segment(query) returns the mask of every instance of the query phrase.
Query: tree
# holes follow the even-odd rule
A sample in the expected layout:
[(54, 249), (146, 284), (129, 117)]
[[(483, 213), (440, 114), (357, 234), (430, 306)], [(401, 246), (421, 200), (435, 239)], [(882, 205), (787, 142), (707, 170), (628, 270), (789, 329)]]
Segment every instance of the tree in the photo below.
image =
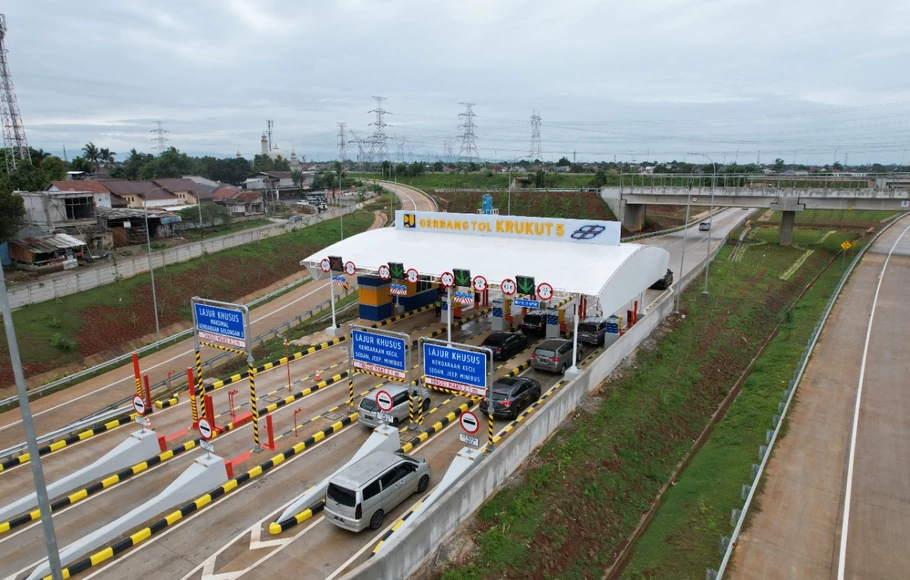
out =
[(179, 152), (175, 147), (170, 147), (158, 156), (152, 159), (143, 165), (139, 171), (139, 179), (151, 179), (171, 177), (181, 177), (190, 173), (193, 167), (193, 161), (184, 153)]
[(192, 206), (180, 210), (181, 220), (189, 222), (198, 222), (201, 210), (203, 224), (214, 224), (215, 221), (220, 220), (223, 224), (227, 224), (231, 222), (232, 216), (229, 210), (224, 206), (216, 203), (208, 202), (203, 202), (200, 207)]
[(255, 173), (275, 171), (289, 171), (290, 167), (288, 161), (282, 157), (280, 157), (273, 159), (266, 154), (259, 154), (254, 157), (252, 165), (252, 172)]
[(47, 156), (39, 162), (39, 167), (48, 182), (56, 180), (60, 180), (64, 179), (67, 169), (66, 163), (58, 157), (54, 156)]
[(70, 163), (70, 171), (83, 171), (90, 174), (93, 170), (92, 163), (83, 157), (79, 156), (72, 159)]
[(84, 157), (88, 162), (92, 164), (92, 171), (94, 171), (94, 166), (98, 163), (100, 156), (100, 150), (92, 142), (88, 142), (83, 148)]
[(436, 172), (443, 172), (445, 168), (443, 163), (440, 161), (438, 161), (433, 164), (433, 171)]
[(780, 172), (783, 168), (784, 164), (784, 160), (780, 158), (776, 158), (774, 162), (774, 167), (775, 171)]
[(24, 205), (22, 197), (14, 194), (2, 185), (0, 185), (0, 243), (6, 242), (13, 237), (22, 226), (25, 213)]
[(101, 148), (99, 151), (99, 158), (104, 164), (108, 165), (112, 165), (115, 161), (116, 152), (112, 152), (106, 148)]
[(607, 181), (607, 177), (606, 173), (603, 169), (599, 169), (594, 173), (593, 183), (595, 187), (602, 187), (606, 185)]
[(152, 154), (140, 153), (134, 148), (130, 150), (129, 155), (125, 162), (122, 165), (124, 172), (123, 178), (134, 180), (137, 179), (140, 171), (144, 165), (150, 162), (155, 158)]
[(843, 169), (843, 165), (839, 162), (834, 162), (832, 166), (833, 169), (837, 170), (841, 170)]
[(558, 161), (556, 165), (561, 167), (564, 166), (570, 166), (571, 164), (570, 160), (567, 157), (563, 156)]
[(292, 182), (299, 188), (303, 188), (302, 187), (305, 181), (305, 177), (304, 173), (300, 170), (292, 170), (291, 175)]

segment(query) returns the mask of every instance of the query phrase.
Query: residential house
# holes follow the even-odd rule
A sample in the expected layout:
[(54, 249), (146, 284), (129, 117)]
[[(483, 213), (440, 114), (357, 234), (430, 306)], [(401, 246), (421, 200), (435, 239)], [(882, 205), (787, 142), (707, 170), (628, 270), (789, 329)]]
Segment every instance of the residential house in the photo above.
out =
[(153, 180), (157, 185), (163, 187), (175, 194), (181, 202), (177, 205), (195, 205), (203, 201), (211, 201), (212, 197), (211, 195), (212, 189), (186, 178), (164, 178)]
[(265, 209), (262, 191), (246, 191), (237, 189), (230, 186), (222, 186), (213, 192), (214, 201), (222, 205), (226, 206), (234, 217), (243, 217), (252, 215), (265, 214)]
[(180, 198), (175, 194), (165, 187), (160, 186), (153, 181), (108, 180), (102, 183), (112, 192), (127, 200), (129, 208), (162, 208), (180, 205)]
[(17, 268), (33, 271), (48, 272), (74, 268), (78, 266), (77, 258), (90, 260), (85, 243), (81, 240), (69, 235), (61, 233), (47, 235), (43, 233), (38, 237), (21, 237), (9, 240), (8, 250), (11, 261)]
[(44, 191), (53, 192), (63, 192), (78, 193), (91, 192), (93, 196), (96, 207), (127, 207), (128, 203), (125, 199), (113, 193), (106, 187), (103, 182), (95, 180), (68, 180), (64, 181), (53, 181)]

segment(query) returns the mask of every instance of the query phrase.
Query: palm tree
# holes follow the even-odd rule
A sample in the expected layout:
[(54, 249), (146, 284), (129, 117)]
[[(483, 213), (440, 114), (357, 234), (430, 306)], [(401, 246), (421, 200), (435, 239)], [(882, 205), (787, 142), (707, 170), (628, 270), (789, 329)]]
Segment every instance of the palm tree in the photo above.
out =
[(88, 142), (83, 148), (84, 155), (85, 159), (92, 163), (93, 167), (98, 163), (100, 156), (100, 151), (92, 142)]
[(99, 159), (107, 165), (113, 165), (115, 161), (114, 159), (115, 153), (106, 148), (100, 148), (99, 153)]

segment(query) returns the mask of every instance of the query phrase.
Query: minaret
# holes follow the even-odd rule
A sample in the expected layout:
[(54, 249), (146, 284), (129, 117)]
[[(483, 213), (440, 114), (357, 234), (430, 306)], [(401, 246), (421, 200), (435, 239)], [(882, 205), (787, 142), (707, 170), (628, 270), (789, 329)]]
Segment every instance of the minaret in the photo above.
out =
[(295, 150), (292, 147), (292, 152), (291, 152), (289, 164), (292, 168), (296, 168), (298, 166), (298, 162)]
[(268, 141), (267, 137), (265, 133), (263, 133), (261, 140), (261, 153), (266, 156), (269, 152), (268, 147)]

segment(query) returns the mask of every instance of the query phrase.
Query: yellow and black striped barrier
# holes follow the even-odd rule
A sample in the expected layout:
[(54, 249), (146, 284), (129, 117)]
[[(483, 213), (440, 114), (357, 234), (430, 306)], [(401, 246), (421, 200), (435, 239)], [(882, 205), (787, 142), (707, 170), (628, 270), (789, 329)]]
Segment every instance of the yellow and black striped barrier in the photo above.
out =
[[(74, 504), (101, 491), (124, 481), (135, 475), (175, 457), (198, 446), (199, 439), (185, 443), (173, 449), (166, 450), (156, 456), (132, 466), (58, 500), (49, 505), (52, 512)], [(40, 510), (37, 509), (0, 524), (0, 534), (4, 533), (29, 522), (40, 519)]]
[(388, 539), (394, 533), (399, 529), (408, 518), (412, 516), (415, 511), (423, 504), (423, 500), (420, 500), (385, 533), (380, 539), (372, 551), (368, 559), (373, 557), (378, 552), (380, 548)]
[[(96, 428), (87, 430), (70, 436), (39, 448), (39, 457), (58, 451), (70, 445), (87, 439), (91, 437), (108, 431), (125, 424), (131, 423), (138, 414), (132, 413), (125, 416), (110, 421)], [(21, 455), (7, 459), (0, 463), (0, 472), (9, 468), (30, 462), (30, 455), (26, 452)]]
[[(63, 569), (62, 573), (64, 578), (69, 578), (90, 568), (98, 565), (141, 543), (216, 500), (283, 463), (301, 452), (356, 421), (357, 413), (352, 414), (298, 443), (288, 450), (274, 456), (261, 464), (205, 494), (186, 505), (127, 537)], [(49, 574), (43, 580), (52, 579)]]

